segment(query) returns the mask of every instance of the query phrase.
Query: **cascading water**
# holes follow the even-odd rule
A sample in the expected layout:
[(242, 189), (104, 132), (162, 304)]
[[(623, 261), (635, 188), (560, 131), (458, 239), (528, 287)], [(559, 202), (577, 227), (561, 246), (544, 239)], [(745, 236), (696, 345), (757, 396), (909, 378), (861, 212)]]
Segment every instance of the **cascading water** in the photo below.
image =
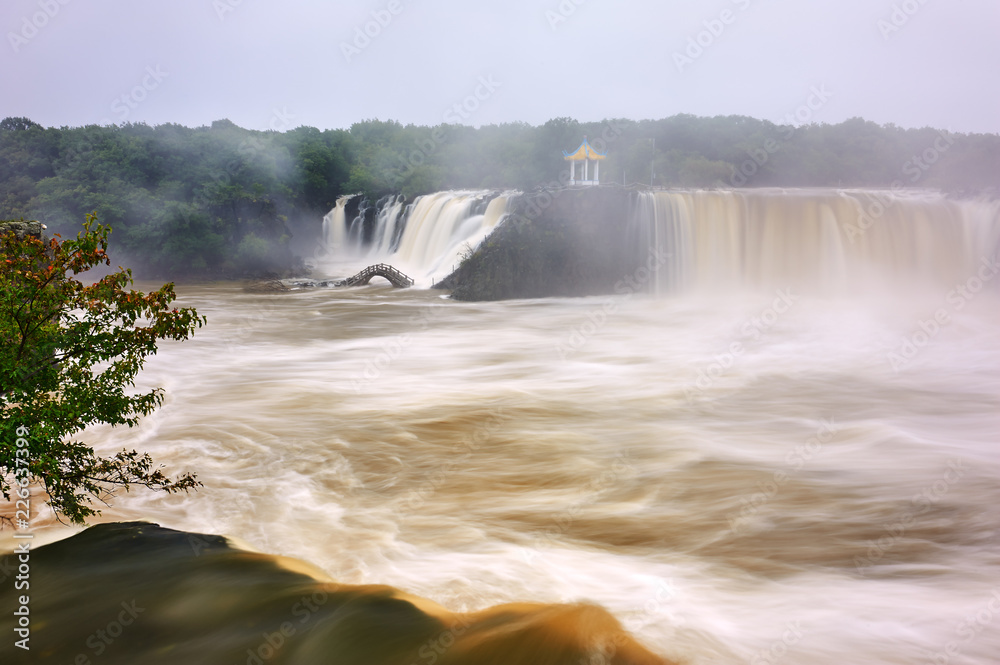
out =
[(640, 257), (653, 250), (667, 259), (656, 271), (655, 292), (742, 287), (778, 288), (791, 285), (823, 292), (868, 289), (888, 276), (908, 280), (919, 278), (935, 283), (969, 279), (983, 260), (996, 254), (1000, 240), (1000, 202), (950, 200), (934, 192), (897, 193), (870, 191), (751, 190), (722, 192), (710, 191), (636, 193), (632, 201), (628, 229), (633, 246)]
[[(956, 201), (930, 191), (763, 190), (640, 192), (631, 194), (622, 233), (640, 265), (650, 256), (659, 257), (648, 289), (659, 294), (717, 289), (794, 287), (815, 292), (840, 293), (893, 287), (896, 281), (936, 284), (967, 279), (1000, 245), (1000, 203), (993, 201)], [(344, 196), (324, 219), (324, 234), (332, 255), (389, 262), (415, 277), (424, 286), (447, 276), (466, 252), (474, 249), (506, 215), (510, 197), (532, 195), (450, 191), (421, 196), (407, 206), (400, 197), (385, 197), (372, 209), (363, 201)]]
[(336, 202), (335, 206), (323, 219), (323, 236), (328, 249), (334, 252), (338, 251), (343, 247), (347, 228), (345, 207), (351, 196), (341, 196)]
[[(197, 472), (205, 486), (190, 494), (119, 493), (99, 521), (151, 519), (167, 528), (230, 536), (258, 550), (308, 561), (340, 585), (388, 584), (457, 612), (483, 612), (491, 632), (431, 624), (428, 638), (412, 640), (418, 597), (396, 605), (383, 587), (360, 591), (342, 612), (335, 593), (300, 625), (295, 602), (317, 585), (254, 554), (205, 549), (207, 539), (182, 534), (142, 551), (131, 536), (109, 550), (106, 538), (46, 555), (35, 544), (67, 533), (48, 513), (32, 518), (32, 645), (50, 661), (75, 662), (95, 643), (102, 648), (99, 664), (301, 662), (426, 663), (538, 662), (575, 629), (594, 650), (559, 662), (615, 662), (593, 625), (548, 604), (590, 602), (605, 607), (650, 650), (678, 664), (995, 665), (1000, 648), (998, 621), (1000, 462), (1000, 312), (996, 263), (998, 216), (997, 203), (955, 202), (927, 193), (741, 191), (634, 194), (617, 225), (640, 253), (659, 248), (670, 258), (657, 273), (672, 298), (623, 295), (462, 303), (425, 290), (299, 289), (281, 295), (249, 293), (236, 283), (182, 284), (177, 293), (209, 321), (185, 344), (165, 344), (137, 380), (137, 390), (165, 388), (165, 404), (134, 428), (95, 426), (80, 435), (103, 456), (138, 447), (174, 473)], [(498, 221), (508, 202), (445, 192), (418, 199), (408, 215), (391, 199), (360, 221), (370, 244), (358, 247), (347, 232), (360, 214), (359, 200), (343, 199), (325, 220), (331, 247), (412, 259), (427, 270)], [(97, 642), (126, 601), (145, 611), (113, 645)], [(15, 587), (0, 587), (0, 630), (12, 636)], [(279, 658), (259, 652), (287, 621), (296, 622)], [(841, 288), (858, 282), (865, 291), (834, 298), (798, 286)], [(17, 662), (12, 641), (0, 642), (0, 662)], [(13, 552), (15, 530), (0, 528), (0, 547)], [(525, 608), (552, 617), (542, 623), (525, 620)], [(461, 651), (472, 640), (492, 651), (486, 654)], [(771, 283), (797, 288), (777, 299)], [(887, 272), (902, 283), (865, 277)]]
[(408, 206), (401, 197), (385, 197), (376, 204), (373, 224), (370, 231), (364, 229), (366, 210), (363, 204), (357, 215), (349, 219), (348, 205), (353, 196), (342, 197), (324, 219), (324, 235), (328, 247), (334, 256), (343, 255), (363, 256), (366, 261), (384, 261), (392, 264), (416, 278), (420, 284), (428, 285), (450, 273), (466, 252), (476, 247), (502, 219), (506, 211), (508, 196), (486, 191), (447, 191), (418, 197)]
[(406, 207), (402, 196), (388, 197), (380, 201), (377, 205), (376, 225), (372, 245), (372, 254), (377, 255), (386, 251), (393, 251), (397, 245), (399, 240), (398, 227)]

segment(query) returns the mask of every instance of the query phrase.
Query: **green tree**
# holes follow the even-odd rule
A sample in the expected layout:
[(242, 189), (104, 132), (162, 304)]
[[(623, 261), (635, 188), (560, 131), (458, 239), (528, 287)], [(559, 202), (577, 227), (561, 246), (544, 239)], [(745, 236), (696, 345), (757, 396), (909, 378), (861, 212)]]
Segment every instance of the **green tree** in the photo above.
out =
[(406, 200), (410, 200), (419, 195), (432, 193), (442, 189), (444, 181), (443, 171), (440, 167), (428, 165), (416, 166), (403, 181), (401, 192)]
[[(189, 473), (173, 481), (154, 465), (149, 455), (126, 449), (111, 457), (101, 457), (87, 444), (73, 439), (75, 434), (95, 423), (132, 426), (162, 403), (162, 389), (132, 395), (130, 390), (147, 357), (155, 353), (158, 339), (184, 340), (205, 322), (193, 308), (171, 308), (175, 295), (172, 283), (147, 294), (132, 289), (132, 271), (121, 269), (88, 286), (75, 277), (100, 264), (111, 265), (106, 253), (110, 228), (99, 224), (91, 213), (75, 239), (43, 241), (40, 231), (15, 233), (10, 225), (0, 225), (0, 490), (9, 501), (12, 491), (24, 499), (23, 487), (34, 481), (43, 485), (53, 509), (77, 524), (100, 512), (92, 507), (94, 498), (106, 503), (116, 489), (139, 485), (170, 493), (189, 490), (201, 484)], [(15, 447), (19, 439), (28, 444)]]
[(678, 175), (678, 181), (682, 186), (695, 187), (724, 187), (733, 175), (733, 168), (729, 163), (722, 161), (711, 161), (699, 155), (687, 157), (681, 166)]

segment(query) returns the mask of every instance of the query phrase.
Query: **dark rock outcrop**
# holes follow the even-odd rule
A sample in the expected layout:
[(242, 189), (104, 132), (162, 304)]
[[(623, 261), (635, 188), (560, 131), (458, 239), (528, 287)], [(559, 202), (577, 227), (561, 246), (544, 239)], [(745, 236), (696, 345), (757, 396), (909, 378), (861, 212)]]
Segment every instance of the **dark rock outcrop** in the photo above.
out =
[(454, 299), (473, 301), (547, 297), (596, 295), (615, 292), (622, 279), (635, 270), (640, 260), (637, 239), (630, 237), (628, 220), (631, 192), (620, 188), (603, 187), (583, 189), (557, 189), (536, 191), (516, 197), (509, 204), (509, 217), (450, 275), (434, 287), (451, 290)]
[[(453, 665), (530, 662), (539, 665), (574, 665), (598, 658), (612, 665), (667, 665), (667, 661), (641, 647), (607, 611), (592, 605), (506, 604), (466, 614), (451, 612), (432, 602), (387, 586), (338, 584), (302, 562), (238, 549), (219, 536), (177, 531), (142, 522), (99, 524), (67, 539), (30, 550), (30, 607), (22, 600), (29, 592), (15, 590), (12, 578), (0, 587), (0, 629), (6, 637), (0, 644), (0, 663), (91, 663), (95, 665), (206, 665), (219, 663), (384, 665), (423, 662)], [(0, 569), (14, 570), (26, 560), (13, 553), (0, 558)], [(14, 642), (30, 637), (30, 657)]]
[(0, 220), (0, 234), (4, 234), (12, 231), (18, 240), (22, 240), (27, 236), (33, 236), (40, 239), (45, 239), (45, 232), (46, 226), (40, 222), (34, 221), (16, 220)]

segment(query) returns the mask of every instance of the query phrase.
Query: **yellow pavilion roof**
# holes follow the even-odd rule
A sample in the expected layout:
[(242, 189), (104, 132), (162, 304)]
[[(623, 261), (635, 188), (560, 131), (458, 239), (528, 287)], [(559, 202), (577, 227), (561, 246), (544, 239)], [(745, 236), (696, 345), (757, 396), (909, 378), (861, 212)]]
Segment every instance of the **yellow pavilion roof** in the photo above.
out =
[(564, 160), (569, 161), (596, 160), (600, 160), (606, 158), (606, 153), (599, 153), (590, 146), (585, 137), (583, 142), (578, 149), (571, 153), (563, 151), (564, 156)]

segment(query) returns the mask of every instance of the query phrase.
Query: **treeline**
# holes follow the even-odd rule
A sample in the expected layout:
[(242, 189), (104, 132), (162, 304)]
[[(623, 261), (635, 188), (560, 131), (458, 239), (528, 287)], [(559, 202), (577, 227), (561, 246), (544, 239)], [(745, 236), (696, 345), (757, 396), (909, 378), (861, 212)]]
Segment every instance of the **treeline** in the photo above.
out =
[(532, 188), (557, 184), (567, 167), (561, 152), (574, 150), (586, 135), (594, 147), (608, 153), (600, 169), (601, 182), (686, 187), (816, 186), (821, 187), (932, 187), (966, 195), (1000, 188), (1000, 136), (991, 134), (953, 134), (933, 129), (905, 129), (853, 119), (834, 125), (789, 126), (738, 116), (706, 118), (679, 115), (656, 121), (611, 120), (592, 124), (559, 117), (540, 126), (514, 123), (475, 128), (457, 125), (419, 126), (374, 120), (357, 123), (345, 131), (302, 127), (286, 132), (245, 130), (224, 119), (207, 127), (189, 128), (173, 124), (45, 128), (23, 117), (0, 120), (0, 219), (39, 219), (55, 232), (74, 233), (88, 212), (96, 211), (101, 221), (113, 226), (112, 248), (128, 256), (138, 275), (155, 277), (230, 276), (262, 270), (283, 271), (295, 265), (295, 257), (312, 255), (322, 218), (341, 194), (361, 192), (373, 199), (400, 191), (407, 197), (450, 188)]

